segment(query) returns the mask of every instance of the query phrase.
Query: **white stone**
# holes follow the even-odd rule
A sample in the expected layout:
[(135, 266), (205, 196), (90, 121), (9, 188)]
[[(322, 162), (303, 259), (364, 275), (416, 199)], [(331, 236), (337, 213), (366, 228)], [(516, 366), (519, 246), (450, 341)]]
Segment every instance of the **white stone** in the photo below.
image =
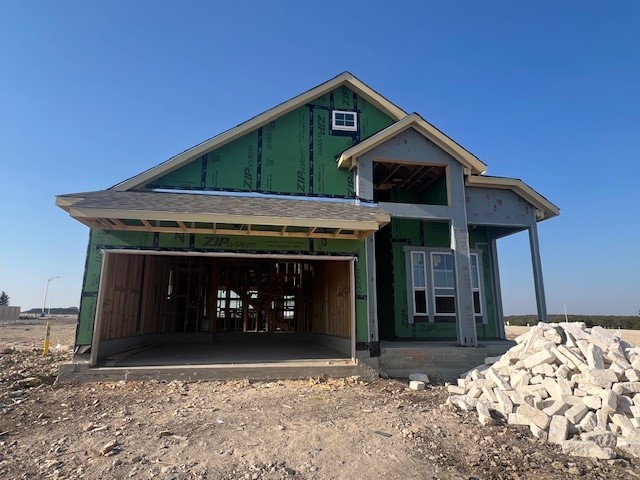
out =
[(594, 326), (591, 330), (591, 334), (590, 339), (591, 343), (598, 345), (603, 351), (607, 350), (609, 346), (615, 341), (616, 341), (616, 337), (602, 327), (598, 326)]
[(604, 358), (602, 349), (598, 346), (590, 342), (587, 348), (587, 353), (586, 357), (589, 368), (593, 370), (596, 369), (604, 369)]
[(616, 447), (616, 438), (611, 432), (603, 431), (593, 431), (591, 432), (586, 432), (581, 434), (580, 438), (584, 441), (591, 441), (602, 447)]
[(525, 368), (529, 369), (537, 365), (548, 363), (552, 363), (557, 360), (554, 354), (547, 350), (541, 350), (541, 351), (524, 359), (524, 364)]
[(556, 378), (561, 378), (566, 379), (568, 376), (570, 371), (571, 371), (565, 364), (561, 365), (556, 369), (555, 374)]
[(475, 410), (477, 403), (477, 399), (473, 399), (469, 398), (464, 395), (451, 395), (447, 400), (448, 403), (454, 405), (463, 410), (471, 411)]
[[(464, 395), (466, 392), (466, 388), (455, 385), (450, 385), (446, 387), (448, 392), (449, 393), (453, 395)], [(424, 382), (418, 382), (423, 384), (423, 389), (424, 387)], [(411, 387), (411, 381), (410, 383), (410, 389)]]
[(529, 424), (534, 424), (541, 428), (546, 429), (549, 425), (551, 418), (547, 414), (540, 410), (526, 403), (523, 403), (517, 407), (516, 412), (517, 413), (528, 419)]
[(489, 409), (485, 403), (481, 401), (478, 401), (476, 407), (478, 415), (479, 422), (483, 425), (491, 425), (496, 424), (494, 420), (491, 416)]
[(624, 375), (628, 382), (636, 382), (640, 381), (640, 372), (634, 368), (630, 368), (630, 369), (625, 370)]
[(542, 375), (534, 375), (530, 380), (529, 384), (530, 383), (532, 385), (536, 385), (541, 384), (544, 378)]
[(559, 345), (556, 350), (570, 360), (570, 362), (574, 364), (579, 370), (584, 372), (588, 370), (588, 366), (583, 356), (574, 350), (571, 350), (563, 345)]
[(493, 389), (490, 388), (486, 386), (482, 388), (482, 396), (487, 400), (494, 403), (498, 401), (494, 393)]
[(562, 443), (562, 449), (563, 453), (575, 456), (577, 456), (600, 459), (612, 459), (616, 457), (615, 453), (611, 448), (605, 447), (601, 447), (594, 442), (574, 440), (567, 440)]
[(551, 349), (551, 351), (561, 364), (565, 366), (570, 370), (575, 370), (578, 368), (568, 357), (558, 350), (559, 349), (555, 347)]
[(582, 402), (573, 406), (565, 412), (565, 416), (571, 423), (575, 424), (579, 423), (581, 419), (585, 416), (589, 409)]
[(630, 406), (630, 410), (634, 418), (639, 419), (640, 419), (640, 406), (635, 405), (631, 405), (633, 406)]
[[(409, 384), (409, 388), (417, 391), (426, 389), (425, 388), (425, 382), (415, 380), (411, 380)], [(463, 390), (462, 394), (463, 392), (464, 394), (464, 388)]]
[(498, 404), (500, 408), (499, 409), (501, 413), (506, 416), (513, 412), (513, 404), (511, 400), (507, 394), (495, 387), (494, 391), (494, 395), (496, 396)]
[(588, 432), (592, 431), (596, 428), (597, 424), (597, 418), (595, 412), (589, 411), (578, 424), (579, 428), (582, 432)]
[(566, 403), (560, 400), (556, 400), (549, 406), (543, 409), (544, 413), (551, 416), (564, 416), (564, 414), (572, 405)]
[(617, 413), (615, 413), (610, 415), (611, 422), (618, 426), (622, 429), (623, 434), (629, 430), (633, 430), (634, 428), (630, 421), (630, 419), (624, 415)]
[(425, 373), (414, 373), (409, 375), (409, 380), (412, 381), (419, 381), (423, 382), (427, 385), (430, 381), (428, 375)]
[(632, 456), (640, 458), (640, 440), (618, 438), (616, 446), (623, 452)]
[(516, 412), (509, 414), (507, 421), (508, 424), (513, 425), (522, 425), (529, 426), (530, 424), (528, 418)]
[(566, 417), (557, 415), (554, 415), (551, 419), (548, 431), (548, 438), (549, 442), (558, 444), (561, 443), (567, 439), (569, 423)]
[(510, 376), (510, 383), (514, 389), (523, 386), (528, 385), (530, 380), (533, 377), (525, 370), (520, 370)]
[(534, 424), (530, 424), (530, 429), (533, 435), (537, 438), (546, 441), (548, 437), (548, 434), (546, 430), (541, 428)]
[(604, 411), (605, 410), (600, 409), (595, 412), (596, 414), (596, 430), (605, 431), (607, 428), (609, 420), (609, 414)]
[(613, 370), (609, 369), (603, 369), (601, 370), (590, 370), (588, 375), (585, 379), (588, 383), (602, 388), (607, 389), (611, 388), (612, 384), (618, 381), (618, 376)]
[(503, 379), (493, 368), (489, 368), (486, 373), (486, 377), (490, 379), (494, 382), (496, 386), (502, 390), (507, 390), (512, 389), (508, 382)]
[(617, 395), (626, 394), (626, 395), (640, 393), (640, 382), (621, 382), (613, 385), (612, 389)]
[(591, 410), (598, 410), (602, 405), (602, 398), (598, 396), (586, 395), (588, 396), (582, 397), (582, 399), (583, 403)]
[(480, 397), (482, 393), (482, 390), (476, 387), (471, 387), (466, 394), (468, 397), (472, 398), (476, 398), (476, 399)]
[(613, 390), (608, 390), (602, 398), (602, 405), (601, 410), (607, 414), (613, 413), (617, 410), (618, 400), (618, 396)]

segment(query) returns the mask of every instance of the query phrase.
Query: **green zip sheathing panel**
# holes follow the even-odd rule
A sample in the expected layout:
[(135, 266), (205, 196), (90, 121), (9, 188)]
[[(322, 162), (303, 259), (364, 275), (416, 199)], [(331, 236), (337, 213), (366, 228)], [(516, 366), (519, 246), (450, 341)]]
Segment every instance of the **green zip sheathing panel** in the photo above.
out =
[[(419, 220), (392, 218), (390, 226), (386, 227), (376, 234), (377, 291), (378, 295), (378, 313), (380, 334), (382, 339), (407, 338), (430, 339), (456, 339), (456, 326), (455, 322), (445, 323), (409, 323), (408, 297), (406, 280), (407, 276), (404, 248), (408, 246), (450, 249), (450, 227), (448, 222), (423, 222)], [(478, 338), (498, 338), (495, 310), (495, 295), (493, 283), (492, 261), (489, 248), (487, 230), (481, 226), (469, 230), (470, 238), (470, 248), (480, 250), (482, 254), (483, 279), (482, 292), (486, 299), (485, 303), (487, 311), (488, 324), (477, 325)]]
[(447, 185), (446, 175), (442, 175), (426, 188), (420, 191), (412, 188), (408, 189), (392, 189), (389, 193), (390, 197), (389, 201), (399, 203), (420, 204), (445, 206), (448, 204)]
[[(354, 197), (354, 173), (346, 169), (338, 169), (336, 159), (339, 153), (392, 124), (394, 120), (346, 87), (341, 87), (235, 140), (193, 160), (189, 163), (151, 182), (147, 187), (168, 189), (250, 191), (267, 193)], [(333, 109), (357, 111), (359, 128), (357, 132), (331, 131), (331, 113)]]
[[(291, 238), (211, 235), (105, 231), (91, 229), (76, 339), (76, 345), (91, 345), (103, 256), (103, 250), (131, 249), (143, 252), (162, 250), (169, 256), (173, 252), (234, 252), (257, 253), (348, 255), (356, 257), (355, 268), (356, 310), (356, 342), (364, 342), (368, 340), (367, 280), (365, 256), (365, 241), (355, 240)], [(317, 261), (323, 260), (322, 256), (318, 255)]]

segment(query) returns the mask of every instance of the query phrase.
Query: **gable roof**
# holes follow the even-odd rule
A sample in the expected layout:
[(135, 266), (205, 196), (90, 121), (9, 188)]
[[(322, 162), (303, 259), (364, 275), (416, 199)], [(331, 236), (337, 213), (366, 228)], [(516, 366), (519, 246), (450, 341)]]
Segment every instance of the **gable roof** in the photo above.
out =
[(473, 175), (466, 178), (466, 185), (477, 187), (505, 189), (511, 190), (535, 207), (537, 211), (536, 217), (539, 222), (559, 215), (560, 211), (558, 207), (520, 179), (504, 177), (482, 176)]
[(404, 131), (410, 128), (414, 129), (465, 166), (471, 174), (484, 174), (488, 166), (475, 156), (416, 113), (411, 113), (392, 125), (344, 151), (338, 159), (338, 167), (355, 168), (357, 161), (357, 157), (362, 155)]
[(279, 117), (296, 109), (317, 98), (342, 86), (346, 86), (376, 107), (397, 121), (406, 116), (406, 112), (366, 85), (349, 72), (344, 72), (332, 79), (250, 119), (175, 156), (160, 164), (110, 188), (111, 190), (126, 191), (140, 187), (147, 183), (184, 165), (190, 161), (214, 149), (222, 146), (252, 131), (265, 125)]

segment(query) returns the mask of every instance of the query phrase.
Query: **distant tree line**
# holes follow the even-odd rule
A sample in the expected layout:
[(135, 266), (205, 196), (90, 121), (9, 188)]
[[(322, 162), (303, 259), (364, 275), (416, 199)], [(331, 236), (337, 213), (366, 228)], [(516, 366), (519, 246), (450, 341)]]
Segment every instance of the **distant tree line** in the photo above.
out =
[[(47, 308), (46, 311), (52, 315), (77, 315), (79, 311), (78, 307), (68, 307), (66, 308)], [(32, 308), (25, 313), (38, 314), (42, 312), (42, 308)]]
[[(568, 322), (584, 322), (587, 327), (600, 326), (613, 329), (627, 329), (640, 330), (640, 315), (636, 316), (618, 316), (596, 315), (567, 315)], [(507, 321), (509, 325), (524, 326), (528, 325), (532, 326), (538, 324), (538, 317), (535, 315), (514, 315), (505, 317), (505, 324)], [(562, 313), (561, 315), (549, 315), (549, 323), (566, 322), (565, 317)]]

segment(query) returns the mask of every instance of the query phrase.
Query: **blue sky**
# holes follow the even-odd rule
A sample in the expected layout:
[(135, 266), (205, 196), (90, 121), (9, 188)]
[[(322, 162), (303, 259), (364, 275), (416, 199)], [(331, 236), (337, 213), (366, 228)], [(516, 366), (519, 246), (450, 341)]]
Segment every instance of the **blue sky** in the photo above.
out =
[[(640, 189), (640, 88), (640, 3), (632, 1), (608, 2), (569, 1), (507, 2), (211, 2), (103, 1), (83, 2), (7, 1), (0, 17), (0, 206), (0, 287), (22, 308), (41, 307), (48, 277), (62, 276), (51, 282), (48, 306), (78, 306), (89, 230), (54, 205), (55, 194), (105, 189), (348, 69), (406, 111), (416, 111), (490, 165), (488, 174), (521, 178), (563, 209), (560, 217), (538, 225), (549, 311), (592, 314), (637, 314), (640, 308), (640, 262), (638, 256)], [(523, 233), (498, 243), (506, 314), (536, 312), (527, 234)]]

